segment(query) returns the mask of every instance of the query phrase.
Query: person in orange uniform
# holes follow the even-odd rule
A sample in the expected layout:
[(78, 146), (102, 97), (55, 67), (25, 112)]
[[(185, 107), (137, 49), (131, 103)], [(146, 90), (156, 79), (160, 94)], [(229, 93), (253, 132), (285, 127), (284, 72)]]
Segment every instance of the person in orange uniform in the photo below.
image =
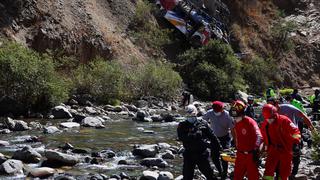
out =
[(298, 127), (287, 117), (283, 115), (278, 114), (278, 111), (276, 107), (270, 104), (265, 104), (262, 109), (262, 114), (264, 118), (264, 122), (262, 123), (261, 130), (266, 147), (267, 151), (267, 157), (265, 166), (265, 170), (263, 179), (268, 180), (273, 180), (275, 171), (279, 166), (279, 175), (282, 180), (287, 180), (291, 173), (291, 164), (293, 155), (293, 151), (297, 148), (299, 148), (299, 144), (301, 136)]
[(258, 162), (259, 158), (258, 157), (258, 153), (259, 147), (262, 142), (262, 136), (259, 128), (255, 120), (245, 115), (245, 110), (246, 106), (243, 101), (238, 100), (233, 103), (230, 111), (230, 115), (235, 118), (235, 125), (236, 147), (237, 151), (235, 165), (234, 176), (234, 180), (242, 180), (246, 174), (249, 180), (259, 180)]

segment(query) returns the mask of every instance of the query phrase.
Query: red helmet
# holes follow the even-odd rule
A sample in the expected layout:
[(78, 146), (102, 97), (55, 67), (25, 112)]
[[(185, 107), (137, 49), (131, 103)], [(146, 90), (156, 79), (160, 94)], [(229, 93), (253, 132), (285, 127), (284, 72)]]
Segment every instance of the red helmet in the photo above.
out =
[(213, 101), (212, 103), (212, 107), (215, 112), (222, 112), (223, 111), (224, 103), (220, 101)]
[(265, 119), (269, 119), (275, 117), (275, 114), (276, 116), (278, 110), (277, 109), (274, 105), (270, 104), (265, 104), (262, 109), (262, 114), (264, 118)]
[(246, 106), (244, 102), (240, 100), (235, 101), (232, 105), (230, 110), (230, 114), (231, 116), (236, 117), (244, 115), (244, 113)]

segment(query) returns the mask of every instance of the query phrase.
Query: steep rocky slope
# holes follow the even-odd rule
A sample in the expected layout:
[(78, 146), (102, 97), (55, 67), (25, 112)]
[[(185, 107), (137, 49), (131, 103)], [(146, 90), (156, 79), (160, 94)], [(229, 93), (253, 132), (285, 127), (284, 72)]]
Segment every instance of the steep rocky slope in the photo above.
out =
[(76, 55), (82, 61), (86, 61), (98, 55), (107, 58), (113, 58), (120, 59), (124, 61), (130, 60), (131, 57), (136, 57), (139, 59), (145, 59), (144, 55), (132, 43), (126, 36), (125, 31), (130, 19), (134, 13), (135, 3), (130, 1), (115, 0), (111, 1), (103, 0), (47, 0), (28, 0), (24, 1), (20, 0), (9, 1), (5, 0), (0, 3), (0, 30), (2, 35), (23, 43), (36, 50), (42, 52), (48, 49), (55, 50), (67, 55)]

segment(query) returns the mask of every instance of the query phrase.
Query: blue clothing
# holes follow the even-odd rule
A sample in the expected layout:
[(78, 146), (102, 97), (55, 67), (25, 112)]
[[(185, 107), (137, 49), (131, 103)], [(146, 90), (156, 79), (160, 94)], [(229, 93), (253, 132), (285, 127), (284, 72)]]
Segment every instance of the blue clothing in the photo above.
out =
[(218, 116), (215, 115), (213, 110), (211, 108), (203, 117), (203, 119), (209, 121), (210, 119), (210, 125), (214, 133), (217, 137), (222, 137), (228, 135), (230, 129), (234, 128), (234, 123), (233, 119), (229, 114), (229, 112), (225, 110)]

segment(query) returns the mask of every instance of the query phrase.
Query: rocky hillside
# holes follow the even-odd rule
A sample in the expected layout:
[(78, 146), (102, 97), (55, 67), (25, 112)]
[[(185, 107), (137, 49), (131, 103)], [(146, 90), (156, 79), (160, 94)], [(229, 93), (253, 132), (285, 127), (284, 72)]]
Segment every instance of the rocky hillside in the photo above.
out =
[[(40, 52), (44, 52), (49, 49), (60, 54), (75, 55), (83, 63), (98, 55), (110, 59), (118, 59), (125, 63), (134, 58), (142, 61), (148, 57), (142, 50), (131, 41), (127, 30), (131, 17), (135, 14), (136, 0), (127, 1), (119, 0), (46, 0), (2, 0), (0, 4), (0, 36), (8, 37), (24, 44)], [(266, 59), (271, 57), (277, 61), (281, 70), (282, 81), (278, 83), (281, 85), (298, 87), (307, 86), (320, 86), (320, 64), (319, 60), (320, 54), (320, 16), (318, 0), (294, 0), (290, 1), (280, 0), (267, 1), (263, 0), (240, 0), (230, 1), (224, 0), (231, 12), (231, 31), (233, 35), (232, 44), (235, 50), (247, 53), (249, 57), (258, 56)], [(280, 51), (279, 38), (273, 35), (274, 29), (281, 20), (285, 22), (293, 21), (296, 27), (289, 30), (286, 37), (295, 44), (285, 51)]]
[(68, 55), (76, 55), (82, 62), (92, 58), (98, 55), (107, 58), (114, 58), (123, 60), (124, 62), (132, 57), (136, 57), (139, 59), (145, 59), (144, 55), (132, 43), (126, 36), (126, 28), (134, 12), (135, 6), (134, 1), (129, 1), (115, 0), (111, 1), (107, 0), (45, 0), (5, 0), (0, 2), (0, 31), (3, 36), (8, 37), (22, 43), (38, 51), (42, 52), (48, 49)]

